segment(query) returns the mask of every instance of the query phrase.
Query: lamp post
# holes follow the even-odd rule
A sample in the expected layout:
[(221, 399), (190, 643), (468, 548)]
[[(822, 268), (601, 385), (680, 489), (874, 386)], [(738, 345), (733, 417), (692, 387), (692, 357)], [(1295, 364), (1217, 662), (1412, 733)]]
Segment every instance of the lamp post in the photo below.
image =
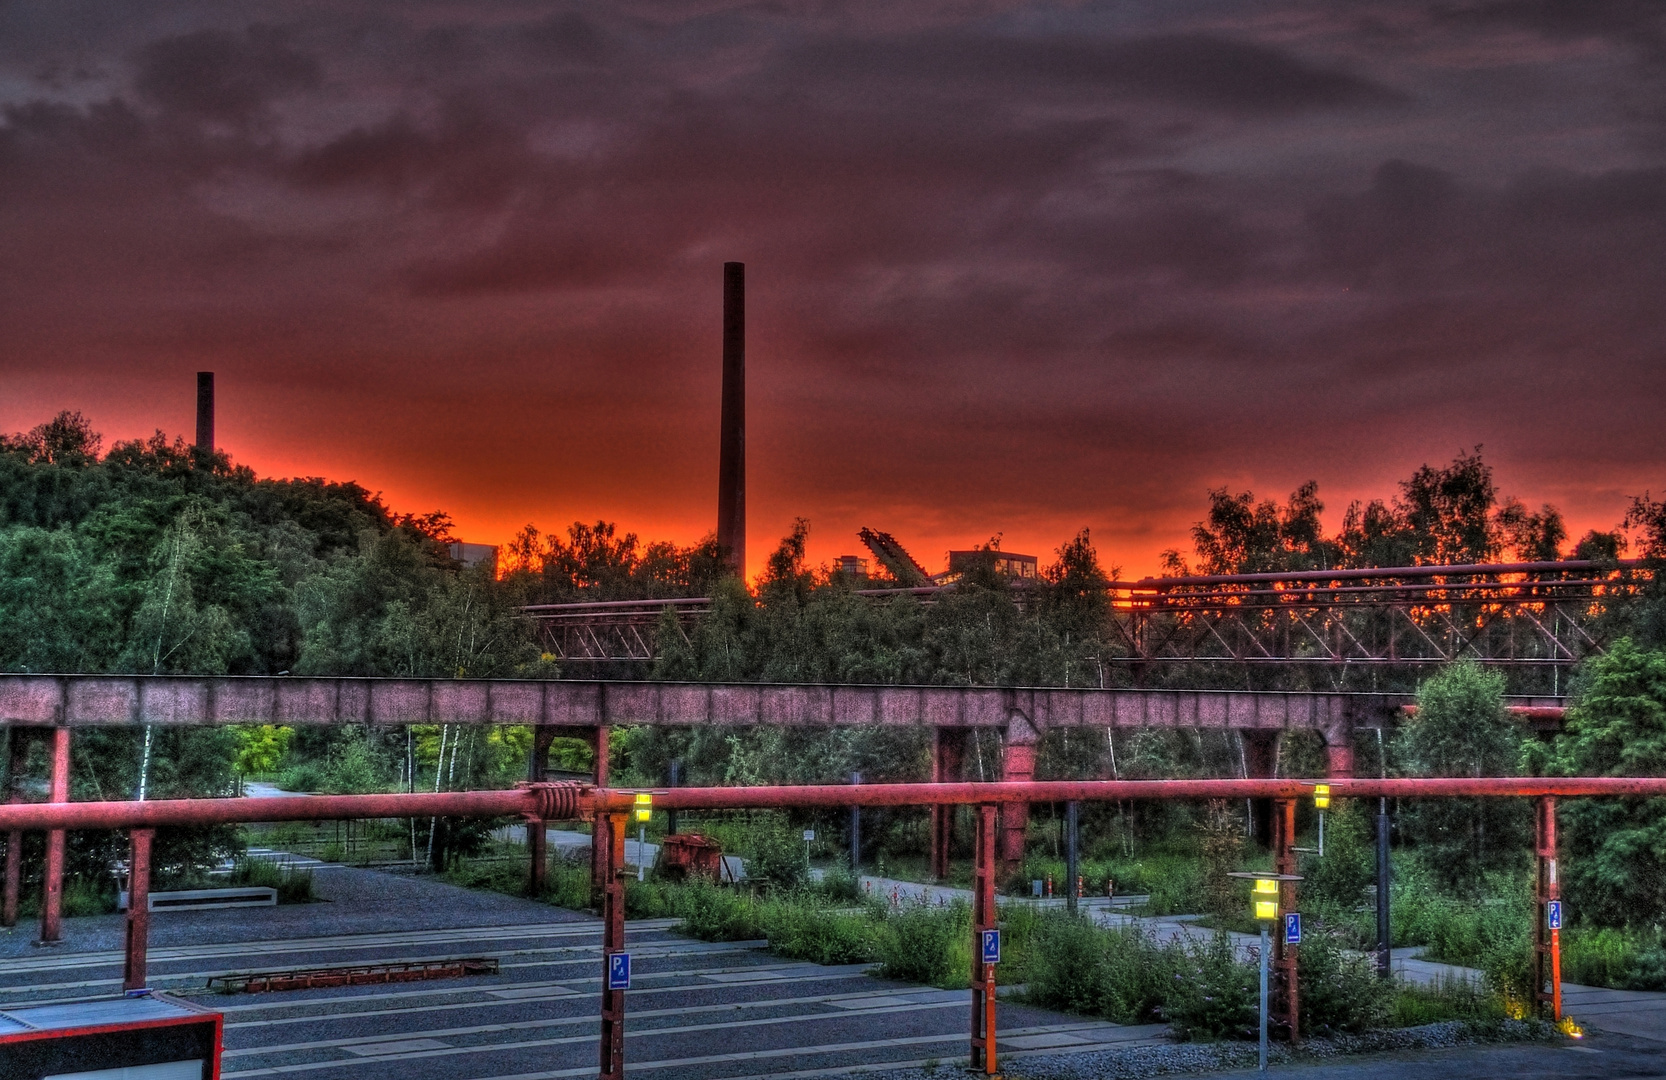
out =
[(1229, 877), (1248, 879), (1253, 882), (1252, 901), (1254, 915), (1260, 925), (1259, 967), (1258, 1067), (1262, 1073), (1268, 1070), (1270, 994), (1269, 981), (1270, 956), (1272, 944), (1270, 934), (1271, 926), (1280, 919), (1280, 888), (1282, 883), (1302, 880), (1299, 875), (1258, 872), (1232, 872)]
[(634, 803), (634, 813), (639, 826), (638, 867), (638, 882), (645, 881), (646, 859), (645, 826), (652, 816), (652, 794), (645, 792), (635, 794)]

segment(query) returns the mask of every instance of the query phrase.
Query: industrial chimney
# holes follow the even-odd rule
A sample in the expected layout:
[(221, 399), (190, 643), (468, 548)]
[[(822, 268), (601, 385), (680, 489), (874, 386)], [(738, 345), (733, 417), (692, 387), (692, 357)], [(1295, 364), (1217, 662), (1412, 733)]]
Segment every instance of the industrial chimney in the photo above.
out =
[(202, 451), (210, 453), (215, 450), (215, 417), (214, 372), (197, 372), (197, 410), (195, 446)]
[(745, 346), (744, 263), (727, 261), (724, 265), (723, 350), (720, 455), (717, 538), (719, 546), (727, 552), (730, 564), (737, 574), (745, 575)]

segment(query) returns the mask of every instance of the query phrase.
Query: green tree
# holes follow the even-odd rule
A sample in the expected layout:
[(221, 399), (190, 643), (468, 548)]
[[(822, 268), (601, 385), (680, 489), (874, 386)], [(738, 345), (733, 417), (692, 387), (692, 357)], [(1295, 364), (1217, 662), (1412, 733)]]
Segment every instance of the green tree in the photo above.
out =
[[(1591, 661), (1584, 685), (1568, 714), (1565, 727), (1550, 747), (1532, 746), (1525, 759), (1530, 766), (1551, 775), (1666, 776), (1666, 652), (1642, 649), (1629, 639), (1621, 639), (1604, 655)], [(1558, 808), (1564, 888), (1574, 910), (1598, 925), (1658, 924), (1666, 905), (1666, 798), (1647, 798), (1566, 800)]]
[[(1404, 770), (1416, 776), (1474, 777), (1515, 775), (1521, 755), (1522, 732), (1503, 707), (1503, 676), (1466, 659), (1450, 665), (1424, 683), (1419, 691), (1417, 713), (1397, 734), (1394, 746)], [(1487, 873), (1521, 865), (1529, 846), (1530, 812), (1522, 799), (1419, 799), (1403, 811), (1402, 825), (1433, 874), (1457, 891), (1473, 892), (1482, 887)]]

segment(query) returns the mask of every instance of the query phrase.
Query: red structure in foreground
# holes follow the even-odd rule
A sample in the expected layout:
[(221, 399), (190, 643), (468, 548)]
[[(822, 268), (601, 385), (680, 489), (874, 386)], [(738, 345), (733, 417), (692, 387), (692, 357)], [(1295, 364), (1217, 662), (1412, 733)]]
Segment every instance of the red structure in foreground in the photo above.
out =
[[(637, 791), (570, 783), (527, 783), (513, 790), (315, 797), (303, 799), (217, 799), (116, 802), (9, 804), (0, 806), (0, 830), (131, 829), (134, 849), (128, 923), (126, 987), (134, 991), (144, 986), (150, 837), (155, 827), (175, 825), (420, 816), (482, 817), (521, 816), (535, 833), (549, 820), (591, 820), (594, 824), (595, 898), (603, 919), (603, 987), (607, 987), (608, 957), (624, 950), (624, 843)], [(1079, 781), (693, 788), (652, 791), (657, 809), (693, 809), (968, 805), (977, 807), (974, 879), (973, 997), (970, 1054), (972, 1067), (995, 1073), (995, 1005), (991, 972), (980, 960), (981, 931), (996, 928), (998, 808), (1037, 802), (1082, 802), (1127, 800), (1274, 799), (1275, 857), (1281, 873), (1294, 866), (1295, 802), (1313, 796), (1316, 781), (1279, 778), (1155, 781)], [(1666, 796), (1666, 778), (1524, 778), (1327, 779), (1331, 798), (1531, 797), (1538, 800), (1537, 989), (1543, 1012), (1560, 1020), (1559, 961), (1555, 819), (1556, 797)], [(625, 990), (603, 989), (599, 1076), (623, 1076)], [(1296, 947), (1282, 947), (1277, 960), (1286, 977), (1280, 1016), (1290, 1039), (1297, 1038)], [(1287, 882), (1283, 909), (1296, 910), (1295, 884)]]

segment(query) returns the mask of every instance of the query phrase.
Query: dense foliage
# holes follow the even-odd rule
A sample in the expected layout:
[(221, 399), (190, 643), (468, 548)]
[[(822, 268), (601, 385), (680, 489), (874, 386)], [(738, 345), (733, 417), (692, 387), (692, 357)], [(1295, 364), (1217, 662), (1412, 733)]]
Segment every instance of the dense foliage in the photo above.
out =
[[(1461, 777), (1507, 776), (1516, 773), (1523, 739), (1522, 726), (1505, 713), (1502, 676), (1467, 660), (1449, 666), (1421, 685), (1416, 714), (1401, 729), (1394, 743), (1402, 767), (1409, 775)], [(1531, 845), (1532, 812), (1523, 800), (1508, 799), (1427, 799), (1411, 803), (1401, 811), (1402, 827), (1449, 888), (1473, 893), (1481, 889), (1488, 873), (1518, 867)]]
[[(1568, 716), (1565, 730), (1550, 747), (1534, 747), (1528, 762), (1551, 775), (1666, 776), (1666, 652), (1642, 650), (1626, 638), (1589, 664), (1584, 689)], [(1666, 798), (1567, 800), (1558, 810), (1561, 846), (1575, 856), (1567, 860), (1563, 883), (1573, 908), (1601, 926), (1659, 925), (1666, 908)]]

